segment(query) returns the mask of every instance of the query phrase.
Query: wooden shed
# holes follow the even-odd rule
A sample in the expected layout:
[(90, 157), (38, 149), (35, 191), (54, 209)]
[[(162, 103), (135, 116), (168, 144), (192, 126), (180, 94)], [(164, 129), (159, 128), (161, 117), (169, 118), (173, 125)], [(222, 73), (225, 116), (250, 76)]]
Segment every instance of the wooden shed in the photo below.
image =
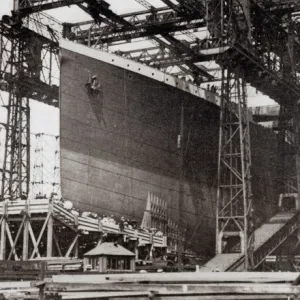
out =
[(122, 246), (115, 243), (107, 242), (103, 242), (105, 243), (98, 244), (95, 248), (84, 254), (84, 270), (89, 270), (103, 272), (135, 272), (135, 254)]

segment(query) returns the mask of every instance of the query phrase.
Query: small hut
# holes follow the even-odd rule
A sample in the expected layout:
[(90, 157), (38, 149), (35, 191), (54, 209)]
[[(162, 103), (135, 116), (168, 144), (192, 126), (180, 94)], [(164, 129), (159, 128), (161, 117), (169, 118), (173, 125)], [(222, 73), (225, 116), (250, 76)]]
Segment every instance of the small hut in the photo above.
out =
[(95, 248), (84, 254), (84, 270), (89, 270), (101, 272), (135, 272), (135, 254), (120, 245), (116, 243), (108, 242), (103, 242), (105, 243), (98, 244)]

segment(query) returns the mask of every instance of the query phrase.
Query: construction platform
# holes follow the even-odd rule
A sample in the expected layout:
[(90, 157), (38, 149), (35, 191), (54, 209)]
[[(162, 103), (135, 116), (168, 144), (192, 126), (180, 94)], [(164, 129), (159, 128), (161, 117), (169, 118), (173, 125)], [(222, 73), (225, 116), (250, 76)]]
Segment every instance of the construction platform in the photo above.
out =
[(166, 236), (156, 236), (152, 233), (136, 229), (124, 228), (121, 232), (119, 225), (106, 222), (100, 219), (90, 217), (74, 215), (60, 204), (48, 199), (35, 199), (33, 200), (21, 200), (5, 202), (0, 202), (0, 224), (1, 228), (0, 243), (0, 259), (12, 259), (17, 260), (21, 259), (25, 260), (42, 257), (51, 257), (55, 256), (64, 257), (78, 257), (79, 238), (94, 237), (98, 240), (104, 234), (119, 235), (124, 239), (133, 241), (136, 247), (148, 245), (151, 248), (162, 248), (167, 247), (167, 240)]

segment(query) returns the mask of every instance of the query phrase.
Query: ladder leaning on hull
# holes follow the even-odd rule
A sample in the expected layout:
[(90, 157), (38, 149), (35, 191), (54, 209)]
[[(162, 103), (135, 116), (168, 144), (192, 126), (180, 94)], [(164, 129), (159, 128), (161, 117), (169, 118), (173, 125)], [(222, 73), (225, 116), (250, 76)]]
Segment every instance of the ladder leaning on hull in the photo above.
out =
[[(254, 249), (253, 257), (254, 263), (254, 270), (265, 260), (265, 258), (269, 255), (279, 246), (292, 234), (298, 229), (299, 225), (298, 221), (300, 213), (299, 211), (290, 211), (288, 212), (282, 212), (278, 213), (257, 229), (255, 230)], [(225, 253), (217, 255), (204, 265), (200, 270), (204, 272), (209, 271), (244, 271), (245, 256), (240, 253)]]

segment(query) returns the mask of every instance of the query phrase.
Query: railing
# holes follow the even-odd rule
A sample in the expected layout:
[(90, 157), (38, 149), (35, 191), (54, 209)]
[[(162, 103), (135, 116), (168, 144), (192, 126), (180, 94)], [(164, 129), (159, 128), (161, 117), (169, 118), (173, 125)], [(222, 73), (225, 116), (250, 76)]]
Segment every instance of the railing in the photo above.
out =
[(129, 239), (138, 239), (143, 244), (153, 244), (154, 247), (167, 247), (167, 241), (165, 236), (156, 236), (149, 232), (145, 232), (135, 229), (126, 228), (121, 232), (118, 224), (103, 222), (102, 220), (89, 217), (80, 216), (76, 216), (62, 206), (56, 203), (52, 204), (48, 199), (37, 199), (29, 201), (20, 200), (5, 202), (0, 202), (0, 215), (16, 216), (26, 212), (26, 203), (28, 206), (28, 214), (47, 214), (48, 212), (52, 212), (53, 216), (67, 223), (78, 230), (80, 230), (118, 234), (123, 234), (129, 237)]
[[(290, 219), (282, 220), (281, 223), (278, 220), (278, 226), (273, 234), (266, 236), (264, 240), (258, 240), (255, 245), (253, 258), (254, 264), (254, 269), (258, 267), (265, 259), (293, 233), (297, 230), (299, 226), (298, 221), (299, 216), (299, 212), (290, 212)], [(242, 257), (229, 267), (226, 271), (243, 271), (245, 258), (243, 255)], [(270, 224), (272, 224), (272, 219), (282, 216), (280, 213), (270, 220)], [(283, 218), (285, 214), (282, 214)], [(275, 226), (275, 221), (273, 221)]]

